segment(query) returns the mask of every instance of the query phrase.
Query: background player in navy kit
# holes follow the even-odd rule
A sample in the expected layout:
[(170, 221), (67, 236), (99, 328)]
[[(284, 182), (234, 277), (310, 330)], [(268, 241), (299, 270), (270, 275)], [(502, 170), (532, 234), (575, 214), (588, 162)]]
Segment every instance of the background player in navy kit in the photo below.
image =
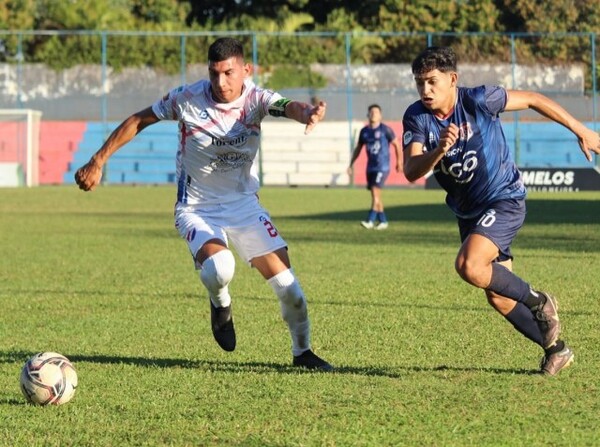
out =
[[(369, 124), (361, 129), (356, 146), (351, 157), (350, 165), (347, 171), (348, 175), (352, 175), (354, 162), (358, 157), (363, 146), (366, 147), (368, 160), (366, 169), (367, 187), (371, 192), (371, 207), (366, 220), (360, 223), (365, 228), (383, 230), (389, 226), (381, 197), (381, 190), (390, 172), (390, 145), (394, 147), (396, 155), (396, 172), (402, 172), (401, 159), (401, 148), (393, 130), (382, 122), (382, 113), (379, 105), (374, 104), (369, 106), (368, 111)], [(378, 224), (374, 225), (377, 220)]]
[(466, 88), (457, 86), (456, 57), (452, 49), (447, 47), (430, 47), (417, 56), (411, 65), (420, 99), (408, 108), (403, 119), (404, 172), (409, 181), (415, 181), (433, 169), (435, 177), (447, 193), (446, 203), (457, 216), (462, 244), (456, 259), (455, 268), (463, 280), (485, 291), (489, 304), (501, 314), (521, 333), (545, 350), (541, 365), (541, 373), (554, 375), (572, 363), (575, 355), (560, 337), (560, 324), (556, 299), (548, 293), (532, 289), (530, 285), (512, 272), (512, 257), (510, 245), (524, 221), (526, 191), (517, 168), (511, 158), (498, 116), (500, 112), (531, 109), (569, 129), (577, 136), (581, 150), (590, 162), (592, 158), (590, 151), (600, 154), (600, 136), (586, 127), (555, 102), (536, 92), (509, 90), (496, 86)]

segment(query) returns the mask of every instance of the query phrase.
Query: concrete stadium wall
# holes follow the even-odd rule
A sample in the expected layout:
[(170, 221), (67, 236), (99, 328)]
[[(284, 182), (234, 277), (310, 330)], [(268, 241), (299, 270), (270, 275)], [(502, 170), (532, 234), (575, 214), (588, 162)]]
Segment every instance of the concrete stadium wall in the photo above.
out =
[[(108, 67), (105, 80), (100, 65), (82, 65), (56, 72), (41, 64), (24, 64), (19, 73), (16, 65), (0, 62), (0, 104), (5, 108), (29, 108), (42, 111), (45, 120), (58, 120), (117, 121), (151, 104), (171, 89), (183, 83), (207, 77), (206, 64), (187, 64), (185, 75), (169, 75), (148, 67), (124, 69), (118, 72)], [(360, 120), (365, 116), (367, 105), (378, 102), (389, 120), (401, 120), (406, 107), (418, 99), (409, 64), (387, 64), (355, 65), (351, 67), (349, 81), (346, 75), (346, 65), (313, 64), (310, 69), (321, 74), (327, 79), (327, 87), (318, 90), (302, 89), (283, 89), (281, 93), (292, 98), (309, 102), (315, 96), (328, 102), (328, 119), (335, 121)], [(532, 89), (551, 95), (580, 120), (591, 120), (593, 108), (592, 99), (584, 95), (585, 67), (576, 64), (569, 66), (512, 66), (508, 64), (491, 65), (487, 64), (475, 65), (459, 65), (460, 85), (500, 84), (510, 88)], [(527, 120), (528, 112), (522, 116)]]
[[(264, 185), (309, 186), (330, 186), (365, 185), (366, 154), (363, 150), (355, 165), (353, 178), (349, 178), (346, 171), (359, 129), (367, 123), (360, 121), (323, 121), (309, 134), (304, 136), (304, 126), (288, 120), (269, 118), (263, 122), (261, 160)], [(40, 133), (40, 184), (73, 183), (73, 173), (80, 166), (99, 148), (108, 135), (120, 122), (115, 121), (107, 124), (83, 121), (42, 121)], [(175, 153), (177, 149), (177, 122), (160, 122), (146, 129), (131, 142), (122, 148), (111, 158), (106, 180), (111, 183), (171, 183), (175, 181)], [(521, 168), (550, 168), (555, 167), (588, 168), (593, 167), (581, 154), (575, 137), (567, 130), (557, 124), (545, 122), (529, 123), (504, 122), (504, 130), (509, 144), (516, 155)], [(393, 153), (391, 162), (392, 170), (387, 182), (389, 186), (409, 186), (403, 175), (394, 172), (395, 158)], [(395, 130), (397, 137), (401, 138), (401, 123), (397, 121), (385, 121)], [(0, 148), (10, 148), (10, 142), (3, 139), (4, 133), (0, 132)], [(414, 184), (419, 186), (424, 183), (420, 181)], [(595, 123), (586, 123), (592, 128)]]

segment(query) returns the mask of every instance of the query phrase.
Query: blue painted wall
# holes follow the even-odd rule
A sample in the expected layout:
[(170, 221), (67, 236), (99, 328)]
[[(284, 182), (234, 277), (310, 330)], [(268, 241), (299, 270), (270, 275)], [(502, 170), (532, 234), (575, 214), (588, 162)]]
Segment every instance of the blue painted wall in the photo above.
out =
[[(113, 155), (108, 164), (104, 180), (109, 183), (173, 183), (175, 179), (175, 157), (178, 145), (177, 122), (165, 121), (148, 127), (133, 140)], [(593, 167), (584, 157), (580, 150), (575, 136), (558, 124), (545, 122), (543, 123), (503, 122), (506, 137), (514, 156), (521, 168), (548, 167), (571, 168)], [(111, 123), (106, 127), (100, 123), (89, 122), (84, 136), (64, 177), (64, 183), (74, 183), (73, 176), (75, 170), (86, 162), (99, 149), (106, 138), (117, 126), (118, 122)], [(593, 128), (593, 123), (586, 123), (589, 127)]]

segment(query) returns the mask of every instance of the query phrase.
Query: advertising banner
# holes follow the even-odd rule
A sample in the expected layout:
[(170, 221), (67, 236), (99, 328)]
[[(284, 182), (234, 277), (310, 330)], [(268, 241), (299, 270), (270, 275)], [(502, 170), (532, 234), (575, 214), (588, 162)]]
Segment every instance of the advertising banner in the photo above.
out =
[[(595, 191), (600, 190), (600, 172), (594, 168), (524, 168), (520, 169), (524, 183), (529, 191), (554, 192), (566, 192)], [(425, 189), (435, 189), (440, 187), (434, 176), (430, 175), (426, 181)]]

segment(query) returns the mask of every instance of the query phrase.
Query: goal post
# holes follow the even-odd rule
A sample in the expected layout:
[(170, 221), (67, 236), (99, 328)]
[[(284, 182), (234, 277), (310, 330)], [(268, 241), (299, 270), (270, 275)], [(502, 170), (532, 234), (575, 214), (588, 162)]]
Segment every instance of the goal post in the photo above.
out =
[(0, 186), (37, 186), (39, 182), (39, 158), (41, 111), (29, 109), (0, 109)]

